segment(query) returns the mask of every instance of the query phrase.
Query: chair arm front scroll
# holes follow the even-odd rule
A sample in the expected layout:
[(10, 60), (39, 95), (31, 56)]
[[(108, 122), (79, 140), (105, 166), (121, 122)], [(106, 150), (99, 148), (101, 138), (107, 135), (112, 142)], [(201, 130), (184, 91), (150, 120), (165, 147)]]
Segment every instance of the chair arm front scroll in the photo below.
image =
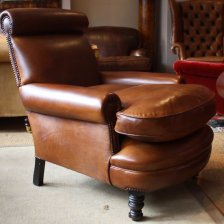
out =
[(186, 59), (186, 55), (184, 45), (183, 47), (183, 43), (177, 42), (175, 43), (173, 43), (171, 47), (171, 49), (174, 54), (178, 54), (177, 55), (180, 60), (182, 60)]
[(182, 78), (179, 76), (174, 74), (160, 73), (141, 72), (135, 71), (103, 71), (105, 72), (101, 72), (101, 74), (102, 82), (108, 84), (116, 84), (135, 85), (154, 84), (173, 84), (182, 83)]
[[(119, 97), (115, 94), (111, 94), (105, 91), (99, 91), (85, 87), (72, 86), (68, 85), (52, 84), (28, 84), (20, 87), (20, 93), (26, 110), (42, 114), (61, 117), (98, 123), (102, 123), (103, 124), (108, 123), (109, 114), (113, 113), (115, 117), (116, 112), (120, 109), (121, 105)], [(109, 106), (113, 104), (113, 107)]]

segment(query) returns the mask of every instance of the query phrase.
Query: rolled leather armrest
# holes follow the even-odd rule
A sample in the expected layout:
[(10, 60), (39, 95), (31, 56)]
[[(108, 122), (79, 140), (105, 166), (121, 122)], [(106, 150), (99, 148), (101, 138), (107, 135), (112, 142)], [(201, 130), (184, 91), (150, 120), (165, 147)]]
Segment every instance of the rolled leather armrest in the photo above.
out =
[(183, 81), (181, 77), (181, 76), (175, 74), (159, 73), (144, 72), (130, 71), (103, 71), (105, 72), (101, 72), (101, 74), (102, 82), (106, 84), (119, 84), (134, 85), (153, 84), (173, 84), (182, 83)]
[(184, 60), (186, 57), (185, 49), (183, 43), (177, 42), (176, 42), (172, 44), (171, 49), (175, 55), (176, 54), (177, 54), (179, 59)]
[(219, 77), (218, 77), (216, 85), (217, 87), (217, 91), (222, 98), (224, 98), (224, 73), (223, 71)]
[(27, 111), (30, 111), (42, 114), (53, 116), (87, 121), (105, 124), (106, 123), (110, 123), (110, 119), (113, 119), (113, 115), (116, 116), (116, 112), (121, 108), (121, 103), (119, 97), (115, 94), (111, 94), (105, 91), (99, 91), (85, 87), (81, 87), (68, 85), (52, 84), (28, 84), (19, 88), (20, 94), (22, 98), (23, 103)]

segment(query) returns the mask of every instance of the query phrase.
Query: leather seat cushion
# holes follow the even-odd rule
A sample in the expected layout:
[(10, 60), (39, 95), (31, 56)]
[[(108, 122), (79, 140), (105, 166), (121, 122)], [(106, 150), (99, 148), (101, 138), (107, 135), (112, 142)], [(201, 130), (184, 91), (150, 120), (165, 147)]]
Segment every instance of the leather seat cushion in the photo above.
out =
[(142, 141), (153, 142), (171, 141), (188, 135), (201, 128), (215, 113), (215, 109), (214, 94), (206, 87), (192, 84), (178, 85), (166, 84), (168, 85), (157, 84), (159, 85), (142, 85), (116, 91), (115, 92), (121, 99), (123, 109), (117, 113), (117, 120), (115, 128), (116, 132)]
[(158, 171), (171, 168), (177, 167), (192, 161), (197, 158), (204, 154), (208, 153), (211, 149), (211, 145), (213, 138), (213, 132), (210, 127), (206, 125), (206, 126), (197, 131), (193, 134), (175, 141), (155, 143), (146, 143), (139, 141), (126, 137), (123, 141), (121, 147), (121, 151), (113, 156), (111, 158), (110, 162), (111, 166), (119, 167), (119, 168), (136, 171)]

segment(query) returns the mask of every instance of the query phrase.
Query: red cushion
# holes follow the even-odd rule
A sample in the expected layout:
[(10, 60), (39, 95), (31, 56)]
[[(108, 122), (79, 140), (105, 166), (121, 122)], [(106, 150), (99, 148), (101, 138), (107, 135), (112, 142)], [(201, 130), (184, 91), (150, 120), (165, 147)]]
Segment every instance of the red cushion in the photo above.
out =
[(180, 60), (179, 60), (174, 63), (174, 69), (178, 75), (182, 76), (184, 80), (187, 84), (199, 84), (203, 85), (207, 87), (215, 93), (215, 95), (217, 106), (217, 113), (222, 114), (224, 114), (224, 101), (217, 92), (216, 85), (216, 81), (219, 76), (224, 70), (224, 63), (206, 62), (194, 61)]
[(181, 60), (179, 60), (174, 63), (174, 70), (179, 74), (185, 75), (183, 74), (198, 76), (215, 78), (216, 79), (224, 70), (224, 63), (205, 62), (193, 61)]

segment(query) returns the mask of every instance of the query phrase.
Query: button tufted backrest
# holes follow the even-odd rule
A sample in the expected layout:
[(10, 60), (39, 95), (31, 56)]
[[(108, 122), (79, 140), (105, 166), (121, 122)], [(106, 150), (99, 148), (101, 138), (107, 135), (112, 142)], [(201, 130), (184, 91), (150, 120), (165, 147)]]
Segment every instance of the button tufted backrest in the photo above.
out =
[(223, 41), (224, 31), (224, 0), (169, 0), (170, 7), (172, 18), (172, 46), (171, 48), (175, 54), (176, 53), (181, 60), (194, 57), (200, 58), (202, 57), (206, 58), (211, 57), (223, 57), (224, 55)]
[(223, 56), (223, 50), (224, 16), (224, 1), (204, 1), (192, 0), (190, 1), (179, 2), (180, 11), (182, 19), (182, 29), (183, 33), (182, 36), (186, 57), (192, 57), (215, 56)]

